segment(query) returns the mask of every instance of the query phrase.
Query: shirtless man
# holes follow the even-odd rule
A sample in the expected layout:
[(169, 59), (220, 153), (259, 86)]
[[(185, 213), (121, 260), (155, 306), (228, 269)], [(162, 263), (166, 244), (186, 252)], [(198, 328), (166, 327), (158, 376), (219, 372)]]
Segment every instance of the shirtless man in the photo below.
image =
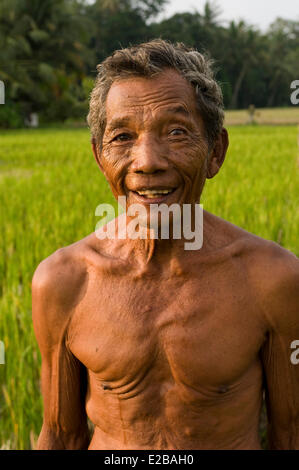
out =
[[(291, 343), (299, 338), (299, 262), (297, 257), (273, 242), (264, 240), (205, 211), (203, 213), (203, 248), (193, 251), (184, 250), (184, 239), (99, 239), (94, 233), (68, 247), (60, 249), (39, 265), (33, 279), (33, 323), (42, 358), (42, 390), (44, 401), (44, 420), (38, 443), (38, 449), (260, 449), (258, 430), (263, 393), (267, 404), (269, 447), (273, 449), (299, 449), (299, 366), (291, 362)], [(223, 163), (228, 144), (227, 132), (224, 128), (221, 91), (214, 79), (208, 62), (198, 53), (179, 45), (174, 46), (160, 39), (136, 47), (117, 52), (100, 66), (98, 78), (91, 97), (89, 117), (94, 155), (115, 196), (126, 196), (127, 208), (133, 203), (143, 204), (148, 213), (151, 203), (198, 204), (206, 178), (214, 177)], [(94, 425), (93, 436), (89, 436), (87, 416)]]

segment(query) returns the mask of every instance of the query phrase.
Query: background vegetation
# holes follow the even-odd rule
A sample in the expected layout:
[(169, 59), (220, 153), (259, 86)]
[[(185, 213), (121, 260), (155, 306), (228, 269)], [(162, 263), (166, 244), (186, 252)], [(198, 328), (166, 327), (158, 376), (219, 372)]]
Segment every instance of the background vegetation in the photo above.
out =
[(209, 54), (216, 60), (217, 76), (222, 85), (226, 107), (230, 109), (247, 108), (251, 103), (258, 107), (272, 107), (290, 105), (290, 83), (297, 78), (299, 58), (299, 21), (278, 18), (264, 33), (244, 22), (221, 23), (220, 18), (221, 9), (216, 2), (207, 1), (202, 11), (179, 13), (165, 20), (157, 21), (157, 15), (162, 12), (168, 0), (0, 0), (0, 78), (6, 85), (6, 106), (0, 106), (0, 127), (20, 127), (32, 112), (39, 113), (41, 122), (64, 121), (69, 118), (81, 120), (87, 111), (87, 100), (96, 72), (96, 65), (115, 49), (158, 37), (183, 42)]
[[(90, 148), (89, 134), (86, 129), (68, 130), (45, 129), (35, 130), (1, 131), (0, 136), (0, 214), (2, 222), (0, 228), (0, 337), (6, 348), (6, 365), (0, 365), (0, 447), (26, 449), (33, 445), (41, 427), (42, 415), (42, 403), (39, 385), (40, 375), (40, 356), (32, 329), (31, 308), (31, 280), (34, 271), (39, 262), (57, 249), (82, 238), (94, 230), (97, 219), (94, 214), (96, 206), (103, 202), (114, 202), (111, 193), (93, 158)], [(298, 190), (299, 184), (297, 145), (297, 128), (293, 126), (242, 126), (229, 129), (231, 143), (226, 162), (216, 178), (207, 182), (203, 197), (204, 208), (258, 235), (276, 241), (299, 256), (298, 238), (299, 234)], [(263, 426), (263, 439), (265, 439), (265, 430)]]

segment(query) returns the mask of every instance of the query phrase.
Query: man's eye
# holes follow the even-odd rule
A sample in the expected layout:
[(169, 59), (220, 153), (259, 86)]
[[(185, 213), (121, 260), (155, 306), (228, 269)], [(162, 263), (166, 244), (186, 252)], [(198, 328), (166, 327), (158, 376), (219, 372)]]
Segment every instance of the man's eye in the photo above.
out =
[(172, 129), (170, 132), (170, 135), (174, 136), (178, 135), (182, 135), (186, 134), (186, 131), (184, 129), (180, 128), (174, 128), (176, 129)]
[(117, 141), (119, 142), (126, 141), (131, 139), (131, 135), (126, 133), (123, 133), (119, 134), (113, 138), (113, 141)]

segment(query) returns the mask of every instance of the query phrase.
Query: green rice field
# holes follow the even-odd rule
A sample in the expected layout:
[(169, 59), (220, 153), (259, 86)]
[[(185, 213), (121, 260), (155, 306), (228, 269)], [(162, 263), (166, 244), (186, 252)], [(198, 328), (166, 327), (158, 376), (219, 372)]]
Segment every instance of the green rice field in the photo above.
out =
[[(103, 202), (113, 202), (112, 195), (92, 156), (88, 129), (54, 129), (2, 131), (0, 137), (0, 338), (5, 344), (5, 364), (0, 364), (0, 449), (28, 449), (34, 446), (41, 427), (42, 417), (42, 401), (40, 391), (40, 356), (32, 329), (31, 310), (31, 280), (34, 271), (39, 262), (58, 248), (69, 244), (85, 236), (94, 230), (97, 220), (94, 214), (96, 206)], [(205, 209), (264, 238), (274, 240), (299, 256), (299, 178), (298, 129), (296, 125), (282, 126), (253, 125), (229, 127), (230, 148), (222, 170), (214, 179), (207, 182), (202, 201)]]

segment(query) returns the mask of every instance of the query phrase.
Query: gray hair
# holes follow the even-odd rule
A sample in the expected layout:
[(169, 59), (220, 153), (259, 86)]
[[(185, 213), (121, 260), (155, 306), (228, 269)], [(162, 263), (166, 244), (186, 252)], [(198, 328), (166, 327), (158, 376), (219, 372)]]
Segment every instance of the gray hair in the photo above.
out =
[(222, 91), (215, 79), (212, 67), (213, 61), (194, 49), (186, 47), (183, 43), (173, 44), (160, 38), (145, 43), (116, 51), (97, 66), (98, 74), (90, 97), (89, 110), (87, 121), (91, 131), (92, 137), (100, 146), (106, 125), (106, 116), (105, 103), (110, 87), (115, 81), (132, 76), (152, 77), (159, 74), (168, 68), (172, 68), (181, 74), (195, 89), (197, 100), (197, 106), (203, 120), (209, 146), (213, 145), (222, 129), (224, 117)]

